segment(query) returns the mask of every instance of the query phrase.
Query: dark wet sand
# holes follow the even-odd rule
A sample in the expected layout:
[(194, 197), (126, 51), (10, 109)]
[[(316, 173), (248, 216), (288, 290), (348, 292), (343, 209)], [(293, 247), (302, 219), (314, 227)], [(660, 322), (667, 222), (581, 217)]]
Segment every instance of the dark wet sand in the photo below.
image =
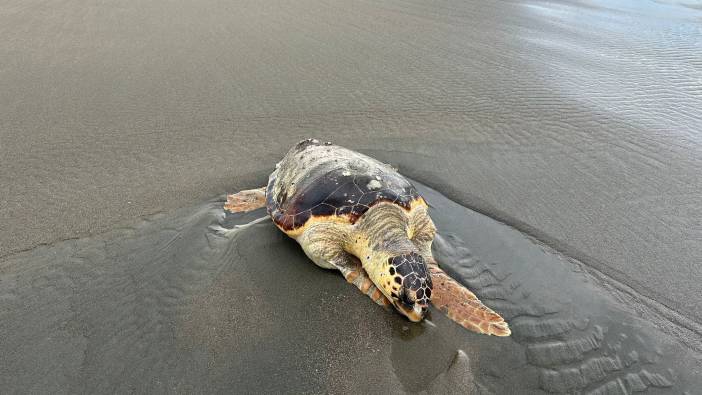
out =
[(306, 393), (400, 393), (425, 391), (429, 393), (628, 393), (645, 390), (694, 393), (702, 384), (702, 363), (679, 336), (683, 328), (657, 325), (660, 318), (636, 311), (617, 291), (608, 278), (587, 272), (583, 265), (562, 258), (512, 228), (460, 206), (430, 189), (419, 187), (430, 204), (440, 235), (433, 250), (440, 263), (510, 321), (514, 336), (502, 339), (468, 332), (433, 309), (425, 323), (412, 324), (393, 311), (376, 306), (336, 272), (319, 269), (305, 257), (298, 245), (266, 221), (225, 236), (213, 230), (220, 225), (228, 228), (265, 214), (262, 209), (244, 216), (223, 214), (223, 199), (151, 218), (138, 225), (110, 232), (97, 237), (68, 241), (17, 255), (1, 265), (0, 299), (5, 307), (0, 326), (0, 374), (3, 390), (50, 393), (165, 392)]
[(700, 9), (668, 2), (577, 1), (387, 1), (381, 2), (255, 1), (141, 2), (88, 4), (78, 1), (8, 0), (0, 5), (0, 217), (0, 256), (135, 223), (136, 218), (187, 206), (232, 189), (257, 186), (290, 145), (306, 137), (317, 137), (367, 152), (398, 165), (406, 173), (439, 189), (463, 204), (506, 220), (695, 321), (702, 323), (702, 295), (699, 291), (702, 232), (699, 197), (702, 192), (702, 122)]
[[(174, 211), (183, 207), (196, 207), (213, 195), (262, 184), (273, 165), (294, 142), (309, 136), (328, 139), (397, 165), (404, 172), (462, 204), (503, 221), (581, 262), (623, 302), (687, 347), (699, 351), (702, 326), (702, 13), (694, 1), (288, 1), (275, 3), (223, 1), (86, 3), (75, 1), (6, 0), (0, 4), (0, 289), (18, 287), (10, 277), (34, 284), (36, 292), (20, 300), (3, 293), (0, 306), (3, 327), (0, 380), (36, 384), (37, 388), (100, 388), (102, 377), (134, 377), (129, 382), (141, 389), (178, 381), (183, 392), (204, 376), (239, 366), (213, 358), (205, 371), (186, 368), (145, 352), (181, 311), (177, 305), (152, 322), (152, 313), (187, 293), (176, 289), (150, 291), (153, 282), (187, 284), (191, 276), (213, 279), (194, 269), (170, 277), (138, 267), (156, 253), (144, 246), (142, 257), (120, 241), (107, 257), (97, 247), (88, 248), (95, 255), (76, 262), (74, 277), (54, 275), (52, 255), (76, 243), (101, 241), (108, 252), (113, 229), (141, 229), (133, 236), (145, 243), (141, 219), (161, 212), (168, 220), (190, 223)], [(224, 344), (238, 331), (225, 331), (226, 325), (249, 329), (254, 321), (236, 321), (224, 312), (252, 304), (216, 308), (218, 301), (242, 296), (228, 286), (244, 280), (233, 273), (216, 294), (203, 298), (200, 311), (230, 321), (210, 327), (211, 336)], [(119, 296), (132, 313), (124, 331), (96, 333), (92, 345), (84, 331), (120, 320), (107, 319), (92, 300)], [(384, 340), (377, 333), (392, 333), (402, 321), (391, 321), (385, 313), (359, 324), (369, 336), (369, 348)], [(308, 285), (309, 275), (324, 276), (304, 265), (300, 254), (283, 238), (284, 256), (310, 272), (289, 283), (290, 288)], [(344, 331), (348, 326), (329, 320), (309, 333), (308, 340)], [(152, 362), (160, 381), (139, 380), (140, 355)], [(114, 262), (130, 255), (122, 269), (81, 267), (80, 262)], [(359, 303), (334, 302), (324, 313), (338, 320), (346, 316), (332, 308), (349, 305), (371, 314)], [(476, 370), (475, 357), (468, 348), (447, 342), (444, 362), (463, 347)], [(249, 250), (243, 256), (255, 263), (274, 253)], [(53, 350), (36, 366), (32, 350)], [(276, 299), (286, 310), (297, 311), (289, 297)], [(163, 233), (154, 233), (154, 243), (165, 243)], [(74, 355), (74, 349), (94, 350), (94, 354)], [(283, 350), (276, 361), (292, 364)], [(78, 299), (66, 302), (68, 286)], [(208, 213), (195, 216), (209, 224)], [(284, 368), (266, 374), (284, 374)]]

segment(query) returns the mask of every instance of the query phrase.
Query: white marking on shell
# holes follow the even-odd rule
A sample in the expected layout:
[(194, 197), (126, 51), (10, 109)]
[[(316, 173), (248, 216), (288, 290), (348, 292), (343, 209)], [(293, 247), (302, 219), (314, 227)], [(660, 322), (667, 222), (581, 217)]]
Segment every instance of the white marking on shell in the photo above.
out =
[(351, 174), (351, 172), (347, 170), (344, 170), (342, 173), (343, 176), (350, 176)]
[(380, 189), (382, 186), (382, 185), (379, 181), (374, 179), (375, 180), (371, 180), (367, 185), (367, 189), (372, 190)]

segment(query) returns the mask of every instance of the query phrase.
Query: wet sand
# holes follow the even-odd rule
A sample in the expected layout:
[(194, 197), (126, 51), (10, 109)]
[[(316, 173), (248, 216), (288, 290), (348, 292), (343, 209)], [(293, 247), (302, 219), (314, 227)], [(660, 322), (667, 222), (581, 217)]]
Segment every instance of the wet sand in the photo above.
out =
[(702, 319), (699, 263), (702, 258), (702, 213), (698, 204), (702, 186), (702, 116), (699, 9), (674, 2), (456, 1), (319, 2), (315, 1), (261, 2), (202, 1), (87, 5), (73, 0), (46, 3), (30, 0), (10, 0), (0, 5), (0, 218), (0, 256), (132, 224), (137, 218), (186, 206), (227, 191), (257, 186), (288, 147), (303, 138), (318, 136), (397, 164), (404, 172), (439, 189), (464, 204), (507, 221), (699, 323)]
[(150, 218), (137, 226), (112, 231), (98, 237), (67, 241), (18, 255), (0, 265), (0, 297), (5, 308), (0, 324), (1, 374), (4, 389), (46, 393), (165, 392), (310, 393), (540, 393), (628, 393), (645, 390), (692, 393), (702, 385), (700, 354), (691, 351), (683, 335), (685, 328), (659, 325), (661, 318), (636, 310), (606, 276), (589, 271), (581, 263), (565, 259), (512, 228), (456, 204), (434, 191), (419, 185), (440, 231), (434, 250), (439, 263), (509, 321), (514, 335), (507, 339), (469, 333), (432, 308), (428, 320), (414, 325), (395, 312), (375, 305), (336, 272), (318, 268), (305, 257), (298, 245), (266, 221), (223, 235), (216, 228), (230, 228), (266, 214), (263, 209), (243, 216), (223, 213), (222, 199)]
[[(137, 268), (157, 255), (146, 246), (140, 256), (128, 248), (144, 244), (149, 231), (154, 243), (166, 243), (168, 235), (137, 224), (157, 213), (195, 232), (201, 232), (181, 214), (211, 223), (201, 202), (222, 193), (260, 185), (287, 148), (302, 138), (316, 137), (359, 150), (390, 163), (466, 207), (498, 219), (576, 260), (604, 287), (664, 333), (693, 352), (700, 351), (701, 326), (702, 192), (702, 124), (700, 8), (695, 1), (585, 2), (564, 1), (492, 2), (455, 1), (317, 2), (168, 2), (88, 4), (71, 0), (47, 3), (31, 0), (9, 0), (0, 5), (0, 263), (0, 288), (8, 292), (19, 284), (35, 284), (36, 295), (17, 290), (2, 294), (2, 336), (0, 379), (45, 388), (101, 388), (101, 377), (124, 378), (139, 390), (177, 381), (183, 393), (209, 373), (226, 381), (223, 371), (240, 367), (236, 359), (212, 359), (205, 371), (183, 370), (186, 365), (153, 356), (154, 368), (139, 381), (139, 360), (156, 339), (179, 360), (172, 343), (163, 340), (179, 305), (160, 313), (161, 303), (180, 301), (180, 290), (153, 287), (204, 275), (173, 267), (173, 280), (156, 264), (152, 273)], [(229, 318), (208, 330), (222, 343), (253, 340), (230, 338), (260, 324), (251, 308), (248, 321), (233, 320), (219, 300), (249, 296), (233, 286), (244, 281), (233, 273), (197, 305), (210, 314), (192, 322)], [(86, 262), (114, 262), (127, 255), (123, 273), (112, 267), (99, 285), (101, 268), (75, 266), (74, 278), (56, 275), (52, 255), (68, 257), (75, 243), (101, 243), (112, 255), (90, 246)], [(92, 300), (113, 296), (134, 311), (120, 313), (128, 328), (118, 334), (113, 327), (90, 337), (77, 334), (102, 325), (105, 314)], [(330, 321), (297, 332), (323, 337), (325, 331), (344, 332), (337, 307), (359, 306), (358, 313), (370, 314), (361, 301), (327, 306)], [(243, 256), (256, 262), (283, 256), (303, 266), (302, 256), (284, 239), (273, 239), (284, 252), (249, 250)], [(401, 323), (381, 313), (355, 330), (393, 335)], [(475, 355), (450, 339), (443, 355), (446, 367), (460, 348), (476, 370)], [(390, 348), (381, 348), (379, 336), (371, 336), (369, 347), (388, 359)], [(307, 286), (313, 268), (288, 284), (290, 288)], [(290, 349), (279, 356), (261, 355), (286, 364), (293, 364)], [(289, 298), (276, 298), (285, 310), (299, 312)], [(51, 350), (50, 358), (36, 362), (33, 351)], [(685, 380), (664, 375), (669, 383), (685, 388)], [(478, 383), (497, 388), (477, 372)], [(396, 376), (401, 383), (412, 382), (408, 373)], [(65, 302), (68, 289), (80, 298)], [(73, 348), (97, 351), (78, 356)], [(193, 323), (193, 333), (206, 331)], [(53, 336), (38, 342), (39, 333)], [(246, 330), (225, 331), (227, 325)]]

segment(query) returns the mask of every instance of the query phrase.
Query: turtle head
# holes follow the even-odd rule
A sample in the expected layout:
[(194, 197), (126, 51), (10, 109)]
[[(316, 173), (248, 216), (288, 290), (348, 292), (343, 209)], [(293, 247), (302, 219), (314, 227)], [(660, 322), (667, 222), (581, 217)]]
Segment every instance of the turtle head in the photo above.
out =
[(367, 235), (361, 232), (351, 238), (352, 242), (347, 247), (351, 253), (358, 257), (361, 261), (363, 268), (370, 279), (394, 307), (411, 321), (416, 322), (421, 321), (427, 312), (432, 293), (432, 281), (424, 258), (419, 252), (412, 242), (407, 239), (407, 235), (402, 228), (395, 227), (385, 228), (379, 227), (379, 234)]
[(387, 272), (390, 280), (385, 282), (384, 286), (386, 294), (397, 310), (407, 317), (411, 321), (416, 322), (421, 321), (426, 314), (431, 296), (432, 288), (432, 282), (424, 260), (422, 256), (413, 252), (412, 253), (392, 256), (387, 260)]

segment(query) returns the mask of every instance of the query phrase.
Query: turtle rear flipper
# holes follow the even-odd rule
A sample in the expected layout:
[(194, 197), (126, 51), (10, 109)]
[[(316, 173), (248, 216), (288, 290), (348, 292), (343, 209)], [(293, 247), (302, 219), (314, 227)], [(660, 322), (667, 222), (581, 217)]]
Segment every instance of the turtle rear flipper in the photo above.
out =
[(259, 208), (265, 207), (266, 203), (266, 187), (261, 188), (241, 191), (237, 193), (228, 195), (226, 204), (224, 205), (224, 209), (233, 213), (252, 211)]
[(428, 265), (433, 284), (431, 301), (433, 305), (446, 314), (452, 320), (469, 330), (480, 333), (498, 336), (509, 336), (511, 332), (508, 325), (500, 315), (486, 306), (469, 290), (448, 275), (435, 264)]

